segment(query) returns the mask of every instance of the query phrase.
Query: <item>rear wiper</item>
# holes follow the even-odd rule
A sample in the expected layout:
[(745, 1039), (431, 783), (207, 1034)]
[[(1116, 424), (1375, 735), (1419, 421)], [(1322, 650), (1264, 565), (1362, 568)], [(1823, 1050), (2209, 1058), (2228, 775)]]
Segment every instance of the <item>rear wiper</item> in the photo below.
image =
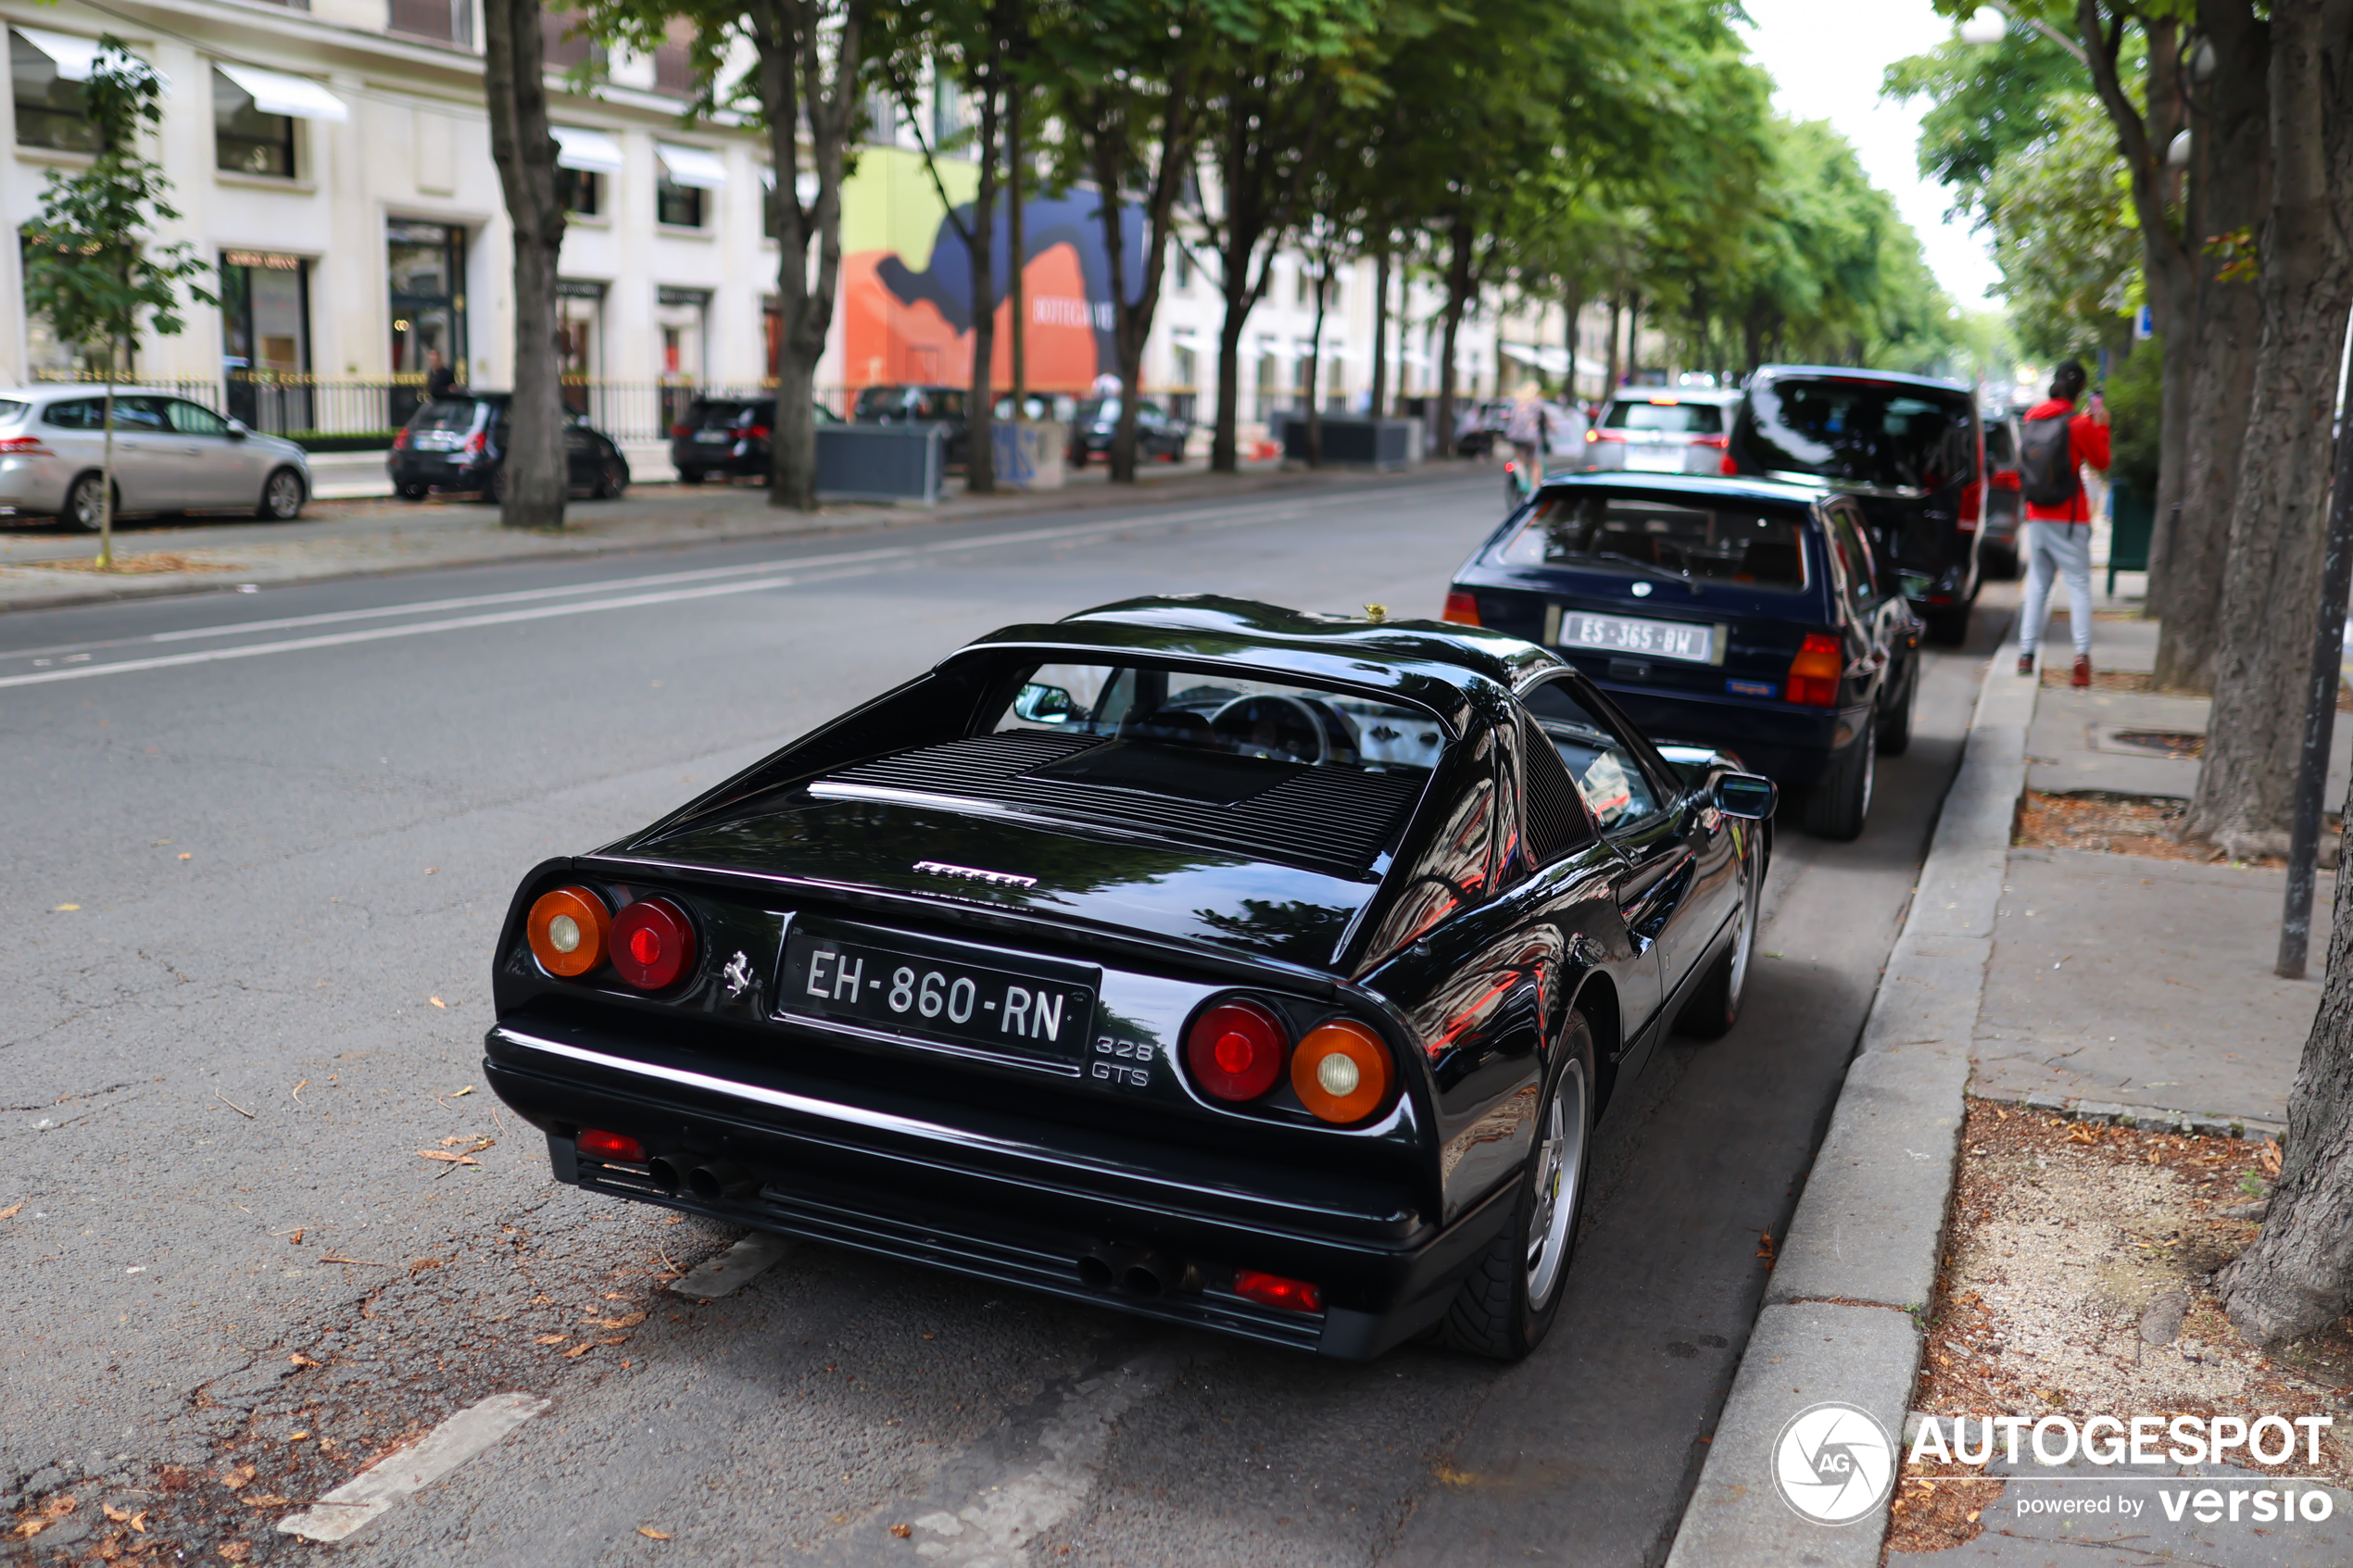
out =
[(1687, 575), (1671, 571), (1662, 567), (1615, 552), (1596, 552), (1592, 558), (1618, 561), (1667, 581), (1679, 583), (1696, 593), (1698, 588)]

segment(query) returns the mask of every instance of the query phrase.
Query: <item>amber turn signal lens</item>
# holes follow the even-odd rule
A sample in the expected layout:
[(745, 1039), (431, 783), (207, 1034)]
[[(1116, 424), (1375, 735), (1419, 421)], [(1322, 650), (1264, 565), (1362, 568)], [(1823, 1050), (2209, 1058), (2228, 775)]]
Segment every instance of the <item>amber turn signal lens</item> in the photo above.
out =
[(1300, 1044), (1291, 1060), (1291, 1084), (1302, 1103), (1321, 1120), (1342, 1124), (1359, 1122), (1375, 1112), (1386, 1098), (1393, 1074), (1388, 1047), (1371, 1029), (1348, 1020), (1333, 1020), (1312, 1030)]
[(683, 910), (667, 898), (650, 898), (630, 904), (612, 920), (606, 949), (617, 972), (634, 987), (648, 991), (661, 990), (674, 983), (693, 960), (696, 944), (693, 929)]
[(588, 973), (605, 960), (610, 917), (602, 900), (588, 888), (569, 885), (541, 896), (531, 908), (527, 922), (528, 941), (535, 959), (548, 973), (568, 978)]

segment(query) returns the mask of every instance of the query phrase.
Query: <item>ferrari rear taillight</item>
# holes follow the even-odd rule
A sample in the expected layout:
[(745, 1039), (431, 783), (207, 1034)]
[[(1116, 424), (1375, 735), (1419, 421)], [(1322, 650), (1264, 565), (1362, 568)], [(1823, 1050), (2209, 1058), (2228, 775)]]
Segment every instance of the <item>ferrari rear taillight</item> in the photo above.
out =
[(1300, 1312), (1319, 1313), (1324, 1310), (1320, 1288), (1313, 1284), (1259, 1271), (1239, 1269), (1234, 1276), (1234, 1294), (1258, 1304)]
[(657, 897), (632, 902), (613, 918), (607, 942), (607, 953), (615, 969), (629, 985), (641, 990), (657, 991), (673, 985), (692, 961), (696, 946), (694, 932), (683, 909), (668, 899)]
[(1790, 667), (1784, 689), (1785, 699), (1793, 704), (1822, 707), (1836, 707), (1843, 669), (1843, 645), (1837, 636), (1820, 633), (1806, 634)]
[(610, 918), (601, 898), (589, 888), (568, 885), (541, 896), (532, 906), (527, 921), (527, 936), (535, 958), (548, 973), (570, 979), (591, 972), (605, 960)]
[(635, 1163), (643, 1163), (647, 1157), (644, 1146), (635, 1138), (599, 1129), (584, 1129), (577, 1135), (576, 1147), (580, 1153), (598, 1159)]
[(1441, 617), (1442, 621), (1477, 627), (1482, 624), (1475, 594), (1466, 590), (1454, 589), (1448, 593)]
[(1282, 1022), (1269, 1010), (1252, 1001), (1235, 999), (1206, 1010), (1195, 1021), (1186, 1038), (1186, 1060), (1195, 1081), (1213, 1098), (1230, 1102), (1252, 1101), (1269, 1091), (1280, 1076), (1290, 1042)]
[(1367, 1026), (1346, 1020), (1332, 1020), (1314, 1028), (1301, 1042), (1291, 1060), (1290, 1082), (1302, 1103), (1319, 1119), (1338, 1125), (1361, 1122), (1375, 1112), (1386, 1098), (1393, 1073), (1388, 1046)]

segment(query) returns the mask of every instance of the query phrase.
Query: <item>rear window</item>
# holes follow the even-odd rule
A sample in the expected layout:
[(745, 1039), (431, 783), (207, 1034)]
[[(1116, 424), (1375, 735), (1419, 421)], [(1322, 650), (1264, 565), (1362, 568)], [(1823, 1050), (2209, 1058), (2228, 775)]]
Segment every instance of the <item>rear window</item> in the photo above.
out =
[(722, 429), (733, 425), (745, 411), (747, 407), (743, 402), (725, 400), (698, 400), (689, 406), (684, 424), (695, 429)]
[(1722, 407), (1712, 403), (1619, 400), (1612, 405), (1604, 422), (1604, 428), (1700, 435), (1721, 433), (1724, 428)]
[(1840, 381), (1777, 378), (1752, 384), (1735, 439), (1736, 455), (1744, 470), (1827, 479), (1886, 489), (1934, 490), (1973, 477), (1975, 459), (1971, 410), (1966, 394), (1940, 395), (1922, 389)]
[(446, 398), (433, 401), (421, 408), (412, 419), (410, 429), (421, 432), (469, 432), (473, 428), (478, 406), (475, 400), (468, 398), (450, 399)]
[(1755, 504), (1617, 495), (1576, 488), (1541, 495), (1502, 552), (1505, 563), (1520, 566), (1571, 565), (1587, 570), (1729, 583), (1773, 590), (1800, 591), (1806, 585), (1804, 541), (1807, 514), (1800, 508)]

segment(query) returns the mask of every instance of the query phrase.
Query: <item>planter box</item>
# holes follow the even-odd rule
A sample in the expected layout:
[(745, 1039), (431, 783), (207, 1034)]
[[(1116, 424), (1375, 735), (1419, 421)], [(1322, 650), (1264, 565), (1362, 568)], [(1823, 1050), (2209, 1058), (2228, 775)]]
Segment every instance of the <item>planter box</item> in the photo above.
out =
[(1032, 491), (1061, 489), (1064, 484), (1069, 426), (1062, 421), (998, 421), (991, 424), (996, 483), (1002, 487)]
[[(1410, 420), (1373, 419), (1351, 416), (1324, 416), (1320, 420), (1322, 461), (1325, 466), (1362, 467), (1386, 470), (1412, 466), (1419, 460), (1420, 422)], [(1284, 460), (1302, 463), (1308, 460), (1307, 420), (1302, 416), (1286, 416), (1281, 424)]]
[(945, 469), (947, 428), (937, 424), (824, 424), (816, 431), (817, 467), (816, 494), (820, 500), (854, 500), (935, 505), (939, 498)]

